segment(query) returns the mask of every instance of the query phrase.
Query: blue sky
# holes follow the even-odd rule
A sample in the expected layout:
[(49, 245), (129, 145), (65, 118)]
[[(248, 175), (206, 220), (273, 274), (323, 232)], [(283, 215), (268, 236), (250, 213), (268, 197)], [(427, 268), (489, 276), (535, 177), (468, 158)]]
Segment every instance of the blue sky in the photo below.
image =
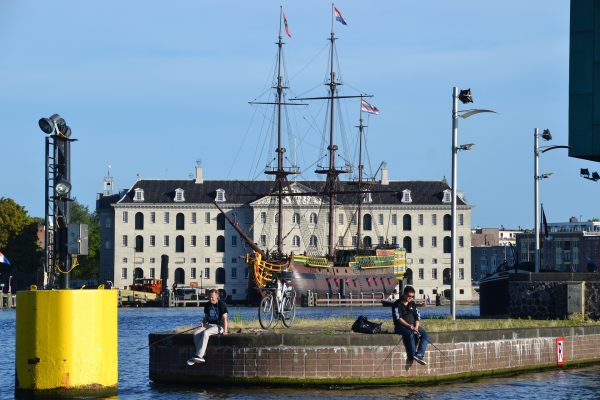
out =
[[(246, 179), (257, 176), (255, 167), (265, 164), (257, 145), (261, 111), (247, 104), (263, 92), (273, 65), (280, 3), (272, 1), (104, 1), (100, 2), (5, 0), (0, 4), (0, 112), (3, 124), (2, 196), (13, 198), (35, 216), (44, 216), (44, 136), (37, 126), (38, 118), (58, 112), (67, 120), (77, 141), (72, 146), (73, 194), (92, 209), (109, 164), (117, 188), (129, 188), (138, 174), (145, 179), (186, 179), (201, 158), (206, 179)], [(476, 107), (495, 109), (499, 114), (479, 115), (460, 122), (459, 143), (476, 143), (474, 150), (459, 155), (459, 187), (474, 207), (472, 226), (532, 227), (533, 223), (533, 129), (551, 128), (555, 144), (568, 144), (568, 85), (569, 1), (398, 0), (373, 2), (341, 1), (337, 5), (349, 23), (335, 26), (345, 94), (369, 93), (382, 114), (369, 119), (368, 146), (371, 170), (386, 160), (393, 180), (433, 180), (451, 176), (451, 87), (472, 88)], [(306, 0), (283, 3), (293, 38), (285, 40), (286, 63), (293, 94), (324, 95), (323, 82), (328, 53), (324, 50), (330, 30), (330, 2)], [(556, 150), (542, 155), (539, 172), (554, 172), (553, 177), (540, 183), (541, 195), (549, 221), (564, 221), (571, 216), (600, 217), (596, 199), (600, 186), (579, 177), (579, 168), (600, 169), (592, 162), (568, 158), (565, 150)], [(319, 134), (302, 125), (302, 118), (320, 109), (312, 103), (299, 118), (294, 141), (307, 144), (297, 160), (309, 164), (318, 158)], [(351, 133), (358, 114), (348, 111), (347, 131)], [(314, 178), (307, 166), (303, 178)]]

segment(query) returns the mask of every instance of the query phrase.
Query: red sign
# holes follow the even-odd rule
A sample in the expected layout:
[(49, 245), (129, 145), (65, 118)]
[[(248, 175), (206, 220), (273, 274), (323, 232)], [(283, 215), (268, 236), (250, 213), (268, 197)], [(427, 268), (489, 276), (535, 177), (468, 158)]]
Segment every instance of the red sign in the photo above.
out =
[(556, 349), (557, 361), (557, 365), (562, 366), (564, 363), (564, 338), (560, 337), (556, 339)]

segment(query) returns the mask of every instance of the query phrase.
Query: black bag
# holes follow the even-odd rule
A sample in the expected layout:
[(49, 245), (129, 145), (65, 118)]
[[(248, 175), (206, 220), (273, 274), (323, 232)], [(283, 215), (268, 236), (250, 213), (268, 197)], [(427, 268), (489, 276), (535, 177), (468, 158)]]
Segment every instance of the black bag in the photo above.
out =
[(359, 333), (372, 334), (381, 333), (381, 327), (382, 323), (376, 323), (369, 321), (366, 316), (361, 315), (357, 319), (352, 326), (352, 331)]

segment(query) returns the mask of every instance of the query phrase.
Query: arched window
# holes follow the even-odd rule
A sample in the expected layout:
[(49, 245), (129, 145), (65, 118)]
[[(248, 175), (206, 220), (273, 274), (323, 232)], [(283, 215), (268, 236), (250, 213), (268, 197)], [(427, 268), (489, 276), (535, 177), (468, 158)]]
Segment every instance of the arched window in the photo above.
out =
[(365, 231), (369, 231), (372, 230), (372, 216), (369, 214), (365, 214), (363, 217), (363, 228)]
[(407, 285), (412, 285), (413, 283), (413, 273), (412, 269), (408, 268), (407, 268), (403, 279), (405, 280)]
[(318, 219), (317, 214), (313, 212), (312, 214), (311, 212), (310, 219), (310, 223), (312, 224), (316, 224), (318, 223)]
[(447, 237), (444, 237), (443, 245), (443, 249), (444, 253), (451, 253), (452, 249), (451, 248), (451, 239), (449, 236), (445, 236)]
[(143, 230), (144, 228), (144, 216), (142, 212), (137, 212), (135, 215), (135, 229), (138, 230)]
[(451, 215), (449, 214), (445, 214), (443, 218), (443, 229), (447, 231), (450, 231), (451, 229)]
[(216, 284), (225, 284), (226, 282), (226, 273), (224, 268), (223, 267), (219, 267), (216, 271), (216, 275), (215, 278)]
[(143, 269), (139, 267), (138, 267), (134, 269), (134, 273), (133, 276), (134, 280), (143, 278)]
[(175, 270), (174, 279), (175, 283), (178, 285), (184, 285), (185, 283), (185, 270), (184, 272), (183, 268), (178, 268)]
[(403, 240), (403, 246), (407, 253), (412, 253), (412, 240), (409, 236), (405, 236)]
[(218, 252), (222, 253), (225, 252), (225, 240), (224, 236), (218, 236), (216, 241), (217, 251)]
[(275, 213), (274, 216), (274, 223), (278, 223), (279, 221), (279, 213)]
[(135, 252), (143, 252), (144, 250), (144, 241), (142, 236), (141, 235), (137, 235), (135, 239)]
[(451, 285), (451, 278), (452, 280), (451, 273), (451, 269), (449, 268), (445, 268), (443, 271), (443, 284), (446, 285)]
[(407, 214), (406, 213), (403, 217), (403, 230), (406, 231), (411, 231), (412, 227), (412, 220), (411, 215)]
[(184, 239), (182, 235), (180, 235), (176, 237), (176, 241), (175, 246), (176, 247), (175, 251), (178, 253), (184, 252)]
[(310, 237), (309, 246), (314, 247), (316, 247), (318, 244), (317, 236), (313, 235)]
[(224, 215), (219, 213), (217, 216), (216, 221), (217, 219), (217, 230), (225, 230), (225, 217)]
[(185, 218), (183, 213), (178, 213), (176, 216), (176, 230), (184, 230), (185, 228)]
[(299, 213), (294, 213), (292, 219), (292, 223), (295, 224), (299, 224), (300, 222), (300, 217)]
[(363, 239), (363, 244), (365, 248), (369, 248), (372, 247), (372, 240), (370, 236), (365, 236)]
[(292, 237), (292, 246), (295, 247), (300, 247), (300, 237), (296, 235)]

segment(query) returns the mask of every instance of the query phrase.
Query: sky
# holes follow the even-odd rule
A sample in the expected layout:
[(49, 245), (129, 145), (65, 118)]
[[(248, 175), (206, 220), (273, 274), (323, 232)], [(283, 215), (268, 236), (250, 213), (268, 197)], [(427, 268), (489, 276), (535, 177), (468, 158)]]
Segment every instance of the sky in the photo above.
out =
[[(279, 1), (146, 0), (87, 2), (67, 0), (44, 2), (30, 0), (4, 0), (0, 2), (0, 113), (3, 123), (0, 197), (11, 197), (33, 216), (44, 215), (44, 134), (38, 127), (38, 119), (58, 112), (72, 128), (72, 194), (92, 210), (110, 164), (116, 188), (131, 188), (138, 174), (142, 179), (188, 179), (201, 159), (206, 179), (248, 179), (259, 177), (268, 155), (261, 132), (261, 117), (269, 112), (247, 102), (263, 98), (271, 80), (279, 25)], [(565, 0), (454, 0), (402, 0), (369, 2), (348, 0), (335, 3), (349, 24), (334, 24), (338, 58), (345, 95), (368, 93), (381, 113), (368, 119), (368, 170), (374, 171), (385, 160), (392, 180), (438, 180), (451, 177), (452, 87), (471, 88), (475, 103), (462, 107), (493, 109), (498, 114), (480, 114), (459, 122), (459, 143), (476, 143), (475, 148), (458, 156), (458, 185), (472, 208), (472, 227), (532, 228), (533, 224), (533, 129), (551, 129), (554, 145), (568, 145), (569, 2)], [(285, 65), (290, 88), (288, 97), (325, 95), (326, 47), (331, 27), (331, 3), (323, 0), (284, 1), (283, 5), (292, 37), (285, 37)], [(553, 172), (552, 178), (540, 181), (540, 195), (549, 222), (562, 222), (573, 216), (586, 220), (600, 215), (596, 199), (600, 184), (579, 177), (579, 168), (600, 169), (596, 163), (567, 157), (567, 150), (553, 150), (540, 156), (540, 173)], [(289, 151), (304, 172), (301, 178), (311, 179), (319, 153), (322, 106), (311, 103), (292, 116), (290, 142), (305, 150)], [(350, 137), (359, 115), (345, 104), (345, 127)]]

